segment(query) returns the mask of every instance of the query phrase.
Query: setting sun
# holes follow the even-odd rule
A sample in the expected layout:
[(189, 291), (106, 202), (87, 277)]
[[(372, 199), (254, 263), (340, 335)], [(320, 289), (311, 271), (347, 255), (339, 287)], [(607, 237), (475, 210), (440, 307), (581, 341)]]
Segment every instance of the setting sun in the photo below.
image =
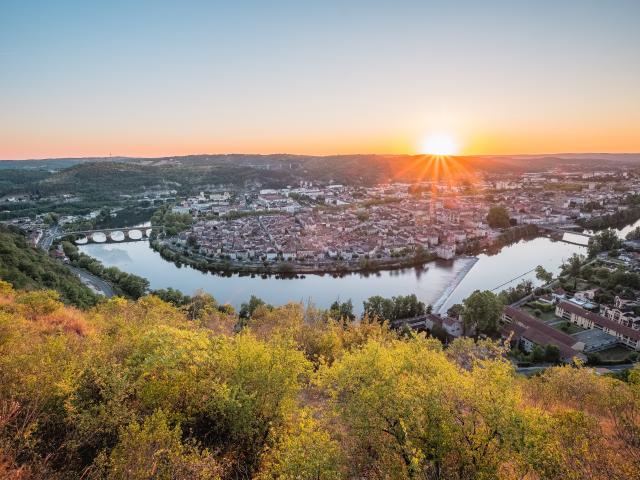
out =
[(420, 149), (420, 153), (441, 156), (450, 156), (459, 154), (459, 146), (455, 137), (447, 133), (440, 132), (428, 135), (423, 142)]

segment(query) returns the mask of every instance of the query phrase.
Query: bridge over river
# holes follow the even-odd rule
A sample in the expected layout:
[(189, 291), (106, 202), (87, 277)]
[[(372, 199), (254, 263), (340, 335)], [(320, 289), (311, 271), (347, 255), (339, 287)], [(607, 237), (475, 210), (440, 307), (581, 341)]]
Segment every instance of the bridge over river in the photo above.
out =
[[(119, 243), (133, 241), (138, 241), (147, 240), (152, 230), (163, 228), (162, 226), (146, 227), (109, 228), (89, 230), (60, 232), (56, 237), (61, 238), (70, 236), (83, 237), (75, 240), (75, 244), (98, 243)], [(132, 237), (132, 233), (137, 234)], [(101, 239), (104, 235), (104, 240)]]
[[(553, 234), (558, 234), (562, 235), (561, 241), (572, 244), (582, 246), (586, 246), (587, 241), (594, 235), (585, 233), (583, 231), (577, 231), (574, 229), (582, 229), (582, 227), (576, 224), (557, 224), (551, 225), (543, 224), (537, 226), (540, 231), (547, 232), (553, 236)], [(583, 237), (584, 243), (581, 243), (577, 238), (574, 240), (563, 235), (568, 234), (578, 237)]]

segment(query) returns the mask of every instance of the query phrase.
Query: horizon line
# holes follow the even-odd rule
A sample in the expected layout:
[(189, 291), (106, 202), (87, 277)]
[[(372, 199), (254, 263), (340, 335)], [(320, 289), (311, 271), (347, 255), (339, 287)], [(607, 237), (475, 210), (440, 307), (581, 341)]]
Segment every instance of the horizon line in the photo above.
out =
[[(171, 155), (151, 156), (111, 155), (105, 156), (90, 155), (84, 156), (72, 156), (66, 157), (62, 156), (29, 158), (0, 158), (0, 161), (35, 161), (58, 160), (80, 160), (120, 158), (125, 159), (143, 159), (148, 160), (161, 159), (173, 157), (178, 158), (194, 156), (262, 156), (266, 157), (279, 155), (297, 157), (316, 157), (320, 158), (337, 157), (351, 157), (364, 156), (393, 157), (405, 156), (409, 157), (428, 156), (443, 156), (423, 153), (352, 153), (314, 154), (288, 153), (284, 152), (264, 153), (228, 152), (226, 153), (195, 153)], [(541, 157), (571, 155), (640, 155), (640, 151), (636, 152), (556, 152), (534, 153), (507, 153), (493, 154), (489, 153), (477, 154), (446, 155), (447, 157), (458, 158), (481, 157), (511, 157), (515, 156), (524, 157)]]

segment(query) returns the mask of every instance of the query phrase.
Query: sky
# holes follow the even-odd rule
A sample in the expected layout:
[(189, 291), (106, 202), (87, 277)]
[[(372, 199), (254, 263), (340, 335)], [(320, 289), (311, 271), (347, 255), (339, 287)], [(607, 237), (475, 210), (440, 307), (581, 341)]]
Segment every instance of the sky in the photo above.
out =
[(578, 152), (640, 152), (640, 0), (563, 0), (277, 1), (129, 1), (0, 0), (0, 159), (122, 155), (157, 156), (208, 153), (297, 153), (301, 154), (418, 153), (433, 135), (454, 140), (460, 154), (500, 154)]

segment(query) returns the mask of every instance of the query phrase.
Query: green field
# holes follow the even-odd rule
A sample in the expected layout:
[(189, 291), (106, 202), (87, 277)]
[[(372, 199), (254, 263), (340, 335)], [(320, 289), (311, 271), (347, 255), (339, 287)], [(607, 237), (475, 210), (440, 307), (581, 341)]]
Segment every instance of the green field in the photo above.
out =
[[(564, 322), (553, 325), (553, 328), (560, 330), (570, 335), (576, 333), (583, 331), (585, 330), (579, 326), (572, 323), (568, 321), (564, 321)], [(567, 330), (563, 329), (563, 326), (567, 326)]]
[(530, 307), (526, 305), (522, 307), (522, 310), (546, 323), (559, 319), (555, 315), (554, 311), (548, 312), (541, 312), (540, 316), (535, 315), (534, 310), (535, 312), (535, 309)]
[(598, 355), (602, 361), (618, 361), (625, 360), (633, 351), (630, 349), (621, 345), (617, 345), (611, 348), (597, 352), (597, 356)]

